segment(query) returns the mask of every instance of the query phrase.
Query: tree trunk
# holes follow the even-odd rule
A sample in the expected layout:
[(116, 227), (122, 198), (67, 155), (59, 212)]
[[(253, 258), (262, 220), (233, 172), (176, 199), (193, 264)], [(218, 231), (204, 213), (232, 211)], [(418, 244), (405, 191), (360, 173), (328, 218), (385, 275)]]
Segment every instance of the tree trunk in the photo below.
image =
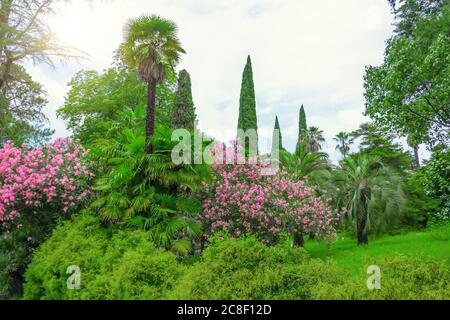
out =
[(413, 165), (413, 169), (417, 169), (420, 168), (419, 148), (419, 147), (416, 143), (415, 145), (412, 146), (413, 150), (414, 158)]
[(145, 152), (150, 155), (153, 151), (153, 146), (151, 141), (154, 134), (155, 116), (155, 112), (156, 90), (156, 81), (152, 81), (148, 83), (148, 97), (147, 101), (146, 124), (146, 129)]
[(357, 219), (357, 237), (358, 245), (367, 245), (368, 243), (368, 239), (366, 231), (367, 211), (367, 205), (366, 200), (364, 195), (362, 195), (361, 198), (361, 204)]
[(304, 246), (304, 238), (303, 233), (299, 232), (294, 234), (293, 244), (294, 246), (298, 246), (303, 248)]

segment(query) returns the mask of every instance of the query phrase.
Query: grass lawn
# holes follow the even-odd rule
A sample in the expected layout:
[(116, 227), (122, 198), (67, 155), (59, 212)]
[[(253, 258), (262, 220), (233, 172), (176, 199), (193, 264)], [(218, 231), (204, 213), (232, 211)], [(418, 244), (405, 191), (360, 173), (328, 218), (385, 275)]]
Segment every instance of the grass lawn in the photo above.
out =
[(369, 237), (369, 245), (364, 247), (357, 247), (355, 238), (347, 237), (342, 237), (333, 243), (330, 251), (326, 243), (310, 240), (306, 240), (305, 247), (311, 257), (324, 259), (331, 258), (341, 267), (353, 275), (360, 274), (366, 270), (367, 266), (366, 258), (370, 257), (375, 259), (388, 256), (394, 254), (399, 254), (420, 256), (424, 259), (437, 260), (444, 260), (450, 263), (450, 228), (438, 232), (434, 231), (415, 231), (400, 235), (392, 236)]

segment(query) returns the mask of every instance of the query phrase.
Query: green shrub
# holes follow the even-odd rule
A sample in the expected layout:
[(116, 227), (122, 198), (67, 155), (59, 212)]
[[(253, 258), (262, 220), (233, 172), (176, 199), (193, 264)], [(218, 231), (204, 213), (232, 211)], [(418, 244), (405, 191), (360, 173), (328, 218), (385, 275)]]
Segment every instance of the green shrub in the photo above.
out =
[[(30, 265), (25, 275), (24, 299), (159, 299), (171, 288), (183, 269), (172, 253), (158, 249), (150, 242), (148, 233), (143, 231), (126, 232), (115, 230), (112, 234), (102, 227), (99, 218), (86, 214), (78, 216), (74, 221), (65, 223), (57, 228), (50, 239), (36, 252)], [(67, 280), (70, 275), (66, 274), (67, 268), (73, 265), (79, 266), (81, 270), (81, 288), (77, 290), (68, 290), (67, 285)]]
[(359, 300), (382, 299), (388, 300), (401, 299), (450, 299), (450, 278), (449, 266), (442, 263), (428, 261), (421, 257), (410, 257), (399, 255), (392, 255), (381, 259), (367, 259), (367, 265), (378, 265), (381, 269), (381, 290), (368, 290), (367, 281), (370, 275), (363, 269), (360, 274), (351, 274), (334, 264), (331, 260), (311, 259), (303, 252), (290, 250), (288, 246), (267, 247), (253, 239), (227, 239), (213, 242), (204, 253), (202, 260), (193, 265), (181, 278), (168, 297), (174, 299), (286, 299), (290, 300), (305, 299), (320, 299)]
[(193, 265), (184, 275), (168, 297), (174, 299), (288, 299), (297, 300), (310, 298), (309, 286), (323, 278), (323, 274), (327, 276), (335, 272), (336, 267), (330, 263), (317, 260), (311, 261), (301, 249), (291, 250), (288, 244), (269, 247), (259, 242), (254, 238), (240, 239), (231, 239), (214, 240), (203, 254), (202, 260)]
[(311, 287), (312, 299), (343, 300), (353, 299), (360, 300), (407, 300), (450, 299), (450, 278), (449, 265), (444, 263), (426, 261), (423, 257), (412, 257), (401, 255), (394, 255), (380, 259), (367, 259), (367, 266), (372, 265), (376, 265), (380, 267), (381, 275), (381, 290), (368, 290), (367, 285), (367, 280), (370, 275), (366, 274), (365, 270), (361, 274), (344, 277), (337, 277), (331, 282), (322, 282), (315, 286)]
[[(212, 240), (200, 259), (186, 263), (181, 262), (170, 252), (156, 248), (149, 240), (149, 234), (143, 231), (126, 232), (115, 229), (106, 229), (101, 226), (100, 219), (83, 213), (73, 221), (65, 223), (57, 228), (50, 239), (36, 252), (26, 274), (24, 299), (190, 299), (264, 299), (304, 300), (309, 299), (381, 299), (385, 300), (402, 299), (450, 299), (450, 265), (428, 260), (418, 256), (389, 255), (382, 258), (368, 258), (365, 265), (378, 265), (381, 270), (381, 290), (368, 291), (367, 284), (368, 275), (364, 269), (357, 275), (339, 267), (331, 260), (311, 259), (303, 249), (291, 249), (289, 243), (269, 247), (253, 238), (222, 239), (218, 236)], [(67, 290), (67, 266), (78, 265), (81, 269), (81, 290)]]
[(441, 241), (450, 241), (450, 222), (449, 222), (439, 225), (433, 226), (430, 231), (431, 237), (436, 240)]

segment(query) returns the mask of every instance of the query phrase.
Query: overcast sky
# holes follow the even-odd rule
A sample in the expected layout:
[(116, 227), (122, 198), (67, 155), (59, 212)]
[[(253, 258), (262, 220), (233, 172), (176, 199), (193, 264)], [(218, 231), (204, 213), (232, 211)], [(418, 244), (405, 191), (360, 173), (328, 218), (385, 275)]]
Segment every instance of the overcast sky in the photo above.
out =
[(80, 63), (68, 63), (53, 70), (44, 66), (33, 66), (31, 72), (35, 79), (43, 84), (48, 93), (50, 102), (45, 111), (58, 137), (68, 135), (64, 123), (56, 118), (55, 110), (62, 105), (68, 89), (67, 84), (76, 71), (83, 69), (94, 69), (100, 71), (111, 65), (113, 52), (122, 40), (122, 28), (127, 19), (144, 14), (157, 14), (175, 21), (179, 28), (179, 36), (187, 53), (178, 67), (188, 69), (192, 79), (193, 95), (201, 129), (211, 135), (222, 140), (229, 140), (234, 136), (237, 124), (240, 87), (243, 69), (248, 53), (252, 58), (257, 104), (258, 124), (262, 151), (268, 150), (276, 114), (279, 118), (285, 146), (293, 151), (297, 136), (299, 107), (304, 104), (309, 126), (317, 126), (324, 130), (327, 142), (324, 148), (335, 161), (340, 158), (332, 138), (339, 131), (355, 130), (364, 119), (363, 77), (365, 66), (381, 64), (386, 41), (392, 33), (392, 17), (386, 0), (187, 0), (124, 0), (96, 1), (90, 5), (85, 1), (75, 0), (68, 4), (60, 4), (56, 15), (49, 18), (50, 26), (63, 42), (89, 53), (90, 58)]

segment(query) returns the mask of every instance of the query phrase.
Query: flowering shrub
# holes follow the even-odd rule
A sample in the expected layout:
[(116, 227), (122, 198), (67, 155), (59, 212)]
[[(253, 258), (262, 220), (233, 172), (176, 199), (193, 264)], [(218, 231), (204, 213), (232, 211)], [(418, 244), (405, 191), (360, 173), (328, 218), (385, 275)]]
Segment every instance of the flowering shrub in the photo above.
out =
[(89, 194), (88, 181), (93, 175), (82, 160), (88, 153), (82, 146), (67, 139), (57, 139), (53, 143), (33, 149), (27, 149), (25, 144), (20, 148), (15, 148), (11, 142), (7, 142), (0, 150), (0, 223), (3, 228), (15, 227), (20, 229), (21, 225), (19, 222), (21, 215), (32, 213), (37, 214), (44, 206), (52, 210), (54, 214), (69, 214), (73, 211), (78, 209), (80, 203), (84, 202)]
[[(224, 231), (231, 237), (238, 237), (242, 235), (254, 235), (261, 241), (265, 243), (272, 243), (278, 241), (283, 233), (294, 235), (298, 233), (310, 233), (322, 238), (331, 239), (336, 235), (336, 224), (343, 214), (329, 208), (330, 199), (326, 199), (316, 196), (316, 188), (307, 186), (306, 181), (300, 180), (295, 181), (285, 172), (264, 176), (262, 169), (268, 166), (254, 159), (250, 162), (235, 155), (233, 164), (221, 164), (226, 162), (221, 160), (228, 155), (229, 160), (230, 148), (221, 148), (214, 150), (217, 160), (213, 167), (215, 173), (211, 184), (205, 186), (206, 198), (203, 202), (203, 213), (201, 220), (208, 235), (220, 231)], [(236, 146), (230, 146), (235, 150)]]

